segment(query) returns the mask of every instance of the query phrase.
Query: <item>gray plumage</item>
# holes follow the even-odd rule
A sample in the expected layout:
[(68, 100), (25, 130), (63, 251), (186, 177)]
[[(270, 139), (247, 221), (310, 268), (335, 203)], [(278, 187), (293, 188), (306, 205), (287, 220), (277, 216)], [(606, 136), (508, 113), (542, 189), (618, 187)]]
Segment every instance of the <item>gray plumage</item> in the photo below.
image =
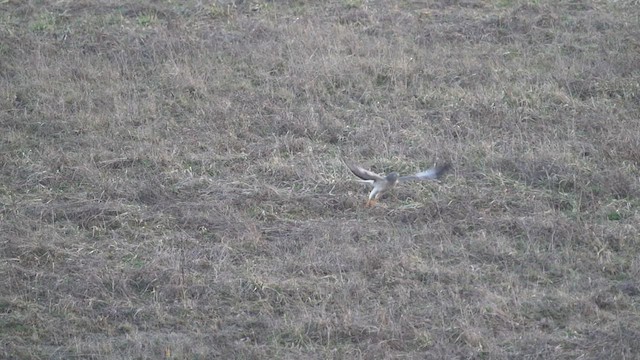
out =
[(354, 175), (361, 179), (361, 182), (369, 184), (373, 187), (366, 205), (373, 205), (383, 193), (389, 190), (399, 183), (411, 181), (433, 180), (437, 179), (451, 167), (449, 163), (439, 166), (435, 166), (425, 171), (413, 175), (401, 176), (396, 172), (392, 172), (384, 176), (375, 173), (356, 165), (345, 162), (348, 167)]

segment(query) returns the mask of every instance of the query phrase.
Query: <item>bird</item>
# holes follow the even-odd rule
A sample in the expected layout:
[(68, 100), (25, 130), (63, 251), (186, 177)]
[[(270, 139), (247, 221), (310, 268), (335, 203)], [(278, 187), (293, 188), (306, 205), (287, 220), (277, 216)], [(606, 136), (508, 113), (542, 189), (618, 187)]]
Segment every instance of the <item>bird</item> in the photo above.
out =
[(432, 167), (426, 170), (413, 175), (401, 176), (396, 172), (392, 172), (384, 176), (380, 175), (354, 164), (345, 161), (345, 163), (354, 175), (361, 179), (360, 182), (373, 186), (372, 190), (365, 205), (367, 207), (374, 206), (381, 195), (392, 188), (399, 183), (411, 181), (432, 180), (436, 180), (448, 170), (449, 170), (451, 166), (448, 162), (443, 165)]

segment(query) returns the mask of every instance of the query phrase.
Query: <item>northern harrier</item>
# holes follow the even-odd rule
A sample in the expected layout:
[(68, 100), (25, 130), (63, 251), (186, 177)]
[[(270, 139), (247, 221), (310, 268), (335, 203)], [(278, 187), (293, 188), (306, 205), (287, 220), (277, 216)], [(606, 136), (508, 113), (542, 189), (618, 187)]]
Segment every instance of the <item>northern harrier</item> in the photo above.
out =
[(451, 167), (449, 163), (439, 166), (435, 166), (425, 171), (409, 176), (401, 176), (396, 172), (391, 172), (385, 176), (379, 175), (356, 165), (350, 164), (345, 162), (353, 174), (363, 180), (359, 181), (374, 186), (365, 205), (366, 206), (371, 206), (375, 205), (382, 194), (394, 187), (397, 183), (410, 181), (429, 180), (434, 180), (438, 178)]

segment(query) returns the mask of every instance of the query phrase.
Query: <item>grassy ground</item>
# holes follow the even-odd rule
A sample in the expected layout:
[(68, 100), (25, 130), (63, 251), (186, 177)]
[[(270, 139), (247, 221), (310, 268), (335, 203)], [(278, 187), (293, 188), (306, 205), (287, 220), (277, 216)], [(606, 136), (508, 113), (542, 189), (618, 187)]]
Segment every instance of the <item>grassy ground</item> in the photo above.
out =
[[(572, 359), (633, 358), (640, 352), (640, 20), (638, 1), (539, 0), (311, 1), (206, 2), (200, 1), (29, 1), (0, 1), (0, 358), (73, 358), (118, 359), (301, 358), (371, 359), (376, 358)], [(416, 172), (437, 163), (451, 162), (455, 168), (441, 181), (397, 187), (374, 208), (363, 208), (367, 193), (342, 163), (343, 157), (378, 171)]]

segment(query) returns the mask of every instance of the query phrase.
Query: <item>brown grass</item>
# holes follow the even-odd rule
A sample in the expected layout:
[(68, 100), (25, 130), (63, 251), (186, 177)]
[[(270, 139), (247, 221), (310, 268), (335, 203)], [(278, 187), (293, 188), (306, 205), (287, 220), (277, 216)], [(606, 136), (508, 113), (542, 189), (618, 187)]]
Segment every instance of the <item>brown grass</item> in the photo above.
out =
[[(583, 359), (632, 358), (640, 352), (640, 122), (640, 12), (637, 1), (421, 1), (377, 2), (350, 0), (328, 1), (186, 2), (47, 1), (35, 3), (10, 0), (0, 6), (0, 358), (36, 359), (365, 358)], [(450, 160), (455, 168), (442, 182), (399, 186), (372, 209), (362, 207), (367, 194), (340, 161), (343, 157), (380, 171), (414, 172)]]

